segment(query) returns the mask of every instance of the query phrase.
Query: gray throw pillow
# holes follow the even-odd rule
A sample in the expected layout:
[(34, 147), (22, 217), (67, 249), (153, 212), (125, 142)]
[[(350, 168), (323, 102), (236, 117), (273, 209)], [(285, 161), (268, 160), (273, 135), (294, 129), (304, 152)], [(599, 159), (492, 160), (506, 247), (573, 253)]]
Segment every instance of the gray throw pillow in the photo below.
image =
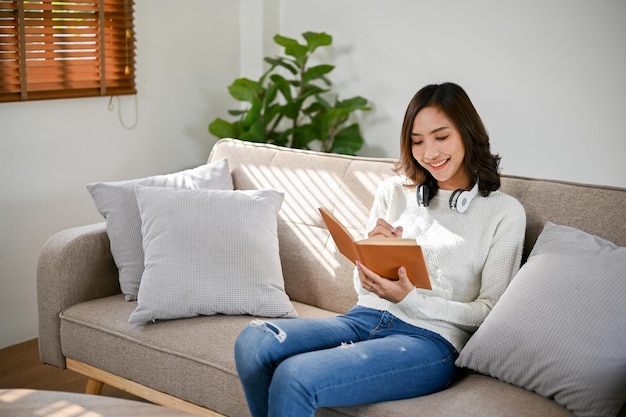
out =
[(127, 301), (136, 300), (140, 282), (144, 267), (144, 255), (142, 247), (141, 222), (135, 194), (136, 185), (172, 187), (193, 189), (202, 188), (229, 190), (234, 189), (232, 179), (226, 159), (221, 159), (212, 163), (175, 173), (125, 181), (92, 183), (86, 186), (99, 212), (106, 220), (106, 228), (110, 243), (111, 252), (118, 270), (121, 290)]
[(137, 186), (136, 193), (142, 224), (143, 245), (145, 254), (145, 269), (138, 294), (137, 307), (129, 319), (129, 323), (142, 323), (162, 319), (174, 319), (204, 315), (222, 314), (273, 317), (297, 317), (296, 312), (284, 290), (284, 282), (279, 255), (279, 245), (277, 233), (277, 214), (285, 197), (282, 193), (272, 190), (227, 191), (211, 190), (191, 190)]
[(566, 407), (578, 416), (615, 416), (626, 400), (626, 248), (617, 246), (612, 243), (574, 228), (547, 223), (537, 241), (526, 264), (522, 267), (492, 311), (461, 352), (456, 364), (538, 393)]

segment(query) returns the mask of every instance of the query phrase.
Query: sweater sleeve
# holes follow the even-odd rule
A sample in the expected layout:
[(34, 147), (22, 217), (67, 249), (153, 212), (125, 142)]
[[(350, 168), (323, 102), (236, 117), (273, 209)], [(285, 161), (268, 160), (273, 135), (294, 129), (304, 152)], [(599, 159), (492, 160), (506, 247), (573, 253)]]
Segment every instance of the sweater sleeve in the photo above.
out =
[(430, 291), (416, 288), (397, 305), (410, 316), (423, 319), (439, 321), (442, 325), (451, 325), (470, 333), (475, 331), (482, 323), (519, 269), (522, 255), (525, 224), (525, 213), (522, 206), (516, 202), (502, 216), (495, 229), (493, 236), (484, 238), (491, 238), (488, 253), (483, 266), (478, 295), (475, 299), (468, 302), (449, 300), (439, 296), (432, 295)]

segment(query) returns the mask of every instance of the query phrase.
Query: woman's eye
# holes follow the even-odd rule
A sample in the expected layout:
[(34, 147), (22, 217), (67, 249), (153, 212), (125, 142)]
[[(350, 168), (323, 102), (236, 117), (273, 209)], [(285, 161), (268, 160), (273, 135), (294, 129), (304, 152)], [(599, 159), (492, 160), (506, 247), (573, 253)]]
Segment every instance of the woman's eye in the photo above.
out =
[(436, 137), (436, 140), (441, 141), (442, 141), (446, 140), (449, 136), (450, 135), (445, 135), (447, 136)]
[(424, 142), (422, 141), (413, 141), (412, 144), (414, 146), (420, 145)]

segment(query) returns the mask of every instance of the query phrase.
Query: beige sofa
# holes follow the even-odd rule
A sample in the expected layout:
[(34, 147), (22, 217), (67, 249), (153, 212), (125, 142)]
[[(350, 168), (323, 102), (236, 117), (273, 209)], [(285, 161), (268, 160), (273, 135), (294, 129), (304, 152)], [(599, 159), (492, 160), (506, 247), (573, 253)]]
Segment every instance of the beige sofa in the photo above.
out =
[[(44, 363), (76, 371), (90, 377), (87, 392), (98, 394), (104, 382), (157, 403), (209, 416), (250, 416), (233, 363), (233, 342), (252, 317), (218, 315), (166, 321), (146, 326), (129, 325), (128, 319), (137, 302), (126, 302), (121, 293), (104, 223), (64, 230), (50, 239), (41, 252), (38, 268), (38, 289), (40, 357)], [(383, 178), (393, 175), (392, 160), (342, 156), (290, 149), (226, 139), (215, 145), (209, 159), (227, 158), (236, 189), (274, 188), (284, 191), (285, 199), (278, 217), (278, 234), (286, 291), (301, 317), (331, 316), (346, 311), (355, 301), (351, 264), (337, 253), (328, 237), (317, 209), (320, 204), (330, 208), (342, 219), (347, 219), (354, 234), (362, 234), (376, 186)], [(626, 189), (508, 176), (504, 176), (502, 190), (517, 198), (526, 208), (528, 221), (525, 250), (527, 256), (546, 221), (573, 226), (602, 237), (626, 247)], [(420, 398), (354, 407), (318, 410), (320, 416), (511, 416), (574, 416), (571, 412), (551, 399), (473, 371), (462, 369), (456, 382), (445, 391)], [(619, 416), (626, 416), (624, 407)]]

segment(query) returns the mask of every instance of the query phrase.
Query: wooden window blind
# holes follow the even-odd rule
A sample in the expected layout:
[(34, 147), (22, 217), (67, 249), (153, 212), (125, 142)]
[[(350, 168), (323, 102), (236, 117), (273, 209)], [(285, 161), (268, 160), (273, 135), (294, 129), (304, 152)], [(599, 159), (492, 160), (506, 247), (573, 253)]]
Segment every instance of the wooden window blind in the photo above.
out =
[(90, 0), (58, 1), (0, 0), (0, 102), (6, 102), (47, 99), (132, 94), (136, 94), (134, 68), (135, 68), (133, 14), (134, 0)]

